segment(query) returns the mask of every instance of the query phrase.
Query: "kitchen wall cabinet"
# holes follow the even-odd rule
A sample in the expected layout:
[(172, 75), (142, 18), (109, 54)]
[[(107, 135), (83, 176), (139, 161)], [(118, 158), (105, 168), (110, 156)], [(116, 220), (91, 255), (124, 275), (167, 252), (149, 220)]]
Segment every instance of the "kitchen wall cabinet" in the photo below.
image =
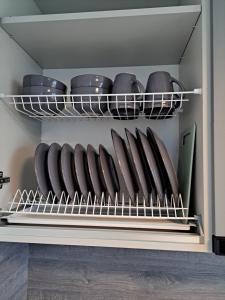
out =
[[(0, 155), (1, 170), (12, 179), (10, 184), (4, 186), (0, 193), (0, 205), (3, 217), (0, 229), (0, 241), (59, 244), (133, 248), (193, 251), (207, 252), (212, 250), (213, 219), (212, 206), (212, 133), (211, 114), (212, 110), (211, 31), (210, 1), (206, 0), (193, 6), (191, 2), (179, 2), (175, 7), (171, 0), (170, 6), (145, 8), (141, 6), (131, 9), (105, 11), (75, 12), (60, 14), (37, 14), (33, 6), (30, 14), (26, 13), (28, 8), (25, 4), (24, 15), (20, 12), (9, 15), (3, 14), (0, 33), (1, 45), (0, 51), (1, 71), (1, 79), (0, 83), (1, 101), (0, 113), (2, 144)], [(67, 217), (48, 214), (30, 214), (23, 211), (12, 214), (9, 208), (15, 196), (31, 189), (36, 190), (32, 164), (34, 151), (38, 143), (42, 141), (49, 143), (57, 140), (59, 143), (79, 141), (85, 145), (92, 142), (94, 146), (102, 142), (111, 152), (112, 146), (109, 135), (110, 128), (115, 128), (122, 134), (125, 126), (132, 130), (136, 127), (145, 128), (150, 125), (159, 135), (163, 137), (175, 164), (177, 166), (180, 133), (195, 122), (197, 126), (195, 170), (191, 203), (193, 210), (191, 217), (196, 229), (192, 232), (157, 230), (153, 227), (154, 220), (149, 219), (148, 230), (144, 230), (140, 227), (126, 229), (128, 222), (121, 217), (117, 220), (103, 219), (77, 216)], [(12, 95), (19, 95), (21, 91), (21, 82), (24, 75), (28, 73), (42, 74), (62, 80), (68, 84), (71, 77), (81, 73), (96, 72), (113, 77), (120, 71), (134, 72), (146, 84), (147, 75), (155, 70), (166, 70), (184, 82), (187, 91), (192, 91), (188, 95), (189, 101), (184, 103), (183, 112), (176, 117), (168, 120), (149, 121), (141, 118), (134, 121), (95, 120), (90, 127), (92, 120), (76, 119), (69, 121), (64, 118), (57, 120), (36, 120), (19, 114), (15, 109)], [(122, 36), (128, 36), (128, 43), (117, 34), (120, 28)], [(102, 34), (96, 35), (98, 27)], [(76, 52), (79, 47), (85, 51)], [(78, 25), (82, 30), (74, 30)], [(165, 226), (163, 221), (159, 226)]]

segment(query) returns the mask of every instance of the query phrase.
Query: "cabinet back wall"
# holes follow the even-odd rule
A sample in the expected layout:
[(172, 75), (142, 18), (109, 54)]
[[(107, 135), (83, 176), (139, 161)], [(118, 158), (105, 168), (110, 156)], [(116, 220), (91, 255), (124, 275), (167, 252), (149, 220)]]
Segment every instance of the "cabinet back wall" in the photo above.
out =
[[(141, 118), (130, 121), (117, 121), (110, 119), (90, 120), (78, 118), (75, 120), (62, 120), (54, 122), (44, 121), (42, 123), (42, 141), (47, 143), (58, 142), (61, 144), (68, 142), (73, 146), (77, 143), (81, 143), (85, 146), (89, 143), (96, 147), (101, 143), (107, 147), (113, 154), (112, 147), (112, 142), (110, 130), (112, 127), (116, 130), (125, 138), (124, 128), (126, 127), (134, 132), (135, 126), (145, 131), (147, 126), (151, 126), (156, 131), (166, 144), (169, 152), (176, 166), (178, 161), (179, 117), (178, 117), (163, 121), (159, 120), (148, 120)], [(113, 80), (116, 74), (124, 72), (133, 73), (146, 87), (147, 80), (150, 73), (161, 70), (170, 72), (170, 74), (176, 78), (178, 78), (178, 65), (160, 66), (142, 66), (110, 68), (72, 69), (48, 69), (44, 70), (44, 75), (63, 81), (68, 86), (68, 93), (70, 93), (70, 80), (75, 76), (83, 74), (97, 74), (107, 76)]]

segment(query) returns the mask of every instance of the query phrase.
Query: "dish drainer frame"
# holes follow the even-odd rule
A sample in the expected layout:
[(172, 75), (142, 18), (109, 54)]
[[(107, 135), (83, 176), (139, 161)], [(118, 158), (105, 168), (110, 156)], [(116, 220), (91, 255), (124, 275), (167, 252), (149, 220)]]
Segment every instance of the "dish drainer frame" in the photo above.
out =
[[(113, 201), (110, 197), (103, 194), (99, 199), (89, 193), (87, 199), (75, 192), (74, 200), (70, 200), (63, 192), (57, 204), (56, 198), (51, 191), (46, 199), (38, 191), (17, 190), (8, 208), (1, 213), (5, 216), (29, 216), (29, 220), (36, 218), (50, 217), (47, 223), (59, 224), (59, 218), (61, 225), (76, 225), (87, 226), (85, 225), (95, 226), (118, 227), (150, 229), (161, 227), (164, 221), (168, 229), (177, 230), (189, 230), (199, 222), (199, 216), (190, 217), (188, 214), (189, 209), (183, 205), (183, 201), (180, 194), (177, 204), (172, 195), (170, 200), (166, 195), (163, 200), (157, 199), (154, 203), (152, 195), (149, 195), (149, 206), (144, 198), (137, 195), (135, 205), (129, 198), (126, 204), (124, 194), (117, 195)], [(144, 113), (144, 108), (146, 104), (150, 104), (152, 113), (157, 106), (158, 111), (157, 115), (150, 113), (149, 118), (160, 119), (175, 116), (174, 112), (170, 115), (171, 111), (181, 111), (185, 102), (189, 101), (185, 96), (203, 93), (201, 89), (195, 89), (191, 91), (156, 93), (114, 94), (84, 95), (59, 95), (55, 96), (45, 95), (0, 95), (4, 103), (13, 107), (19, 112), (37, 120), (67, 119), (88, 117), (97, 119), (114, 117), (110, 111), (110, 104), (116, 103), (117, 107), (123, 103), (126, 109), (131, 102), (135, 107), (142, 103), (142, 109), (139, 115), (132, 115), (132, 117), (146, 117)], [(105, 103), (99, 100), (104, 97), (108, 110), (107, 114), (98, 115), (93, 113), (92, 104), (99, 104)], [(74, 104), (81, 103), (90, 105), (91, 112), (82, 114), (75, 109)], [(57, 110), (50, 112), (53, 102), (48, 101), (48, 97), (54, 98), (57, 109), (57, 103), (64, 103), (65, 109), (57, 114)], [(80, 102), (71, 101), (71, 97), (80, 97)], [(165, 115), (160, 114), (165, 106), (168, 110)], [(26, 106), (27, 105), (36, 112), (27, 111)], [(33, 109), (33, 105), (37, 105), (39, 112)], [(63, 98), (63, 102), (57, 102), (58, 97)], [(42, 104), (47, 105), (47, 111), (42, 108)], [(174, 102), (178, 102), (177, 109), (174, 109)], [(132, 101), (127, 101), (127, 97), (132, 97)], [(156, 222), (161, 222), (160, 226), (156, 225)], [(38, 101), (33, 101), (34, 97), (38, 99)], [(139, 100), (141, 96), (143, 100)]]
[[(167, 92), (151, 93), (140, 93), (118, 94), (87, 94), (38, 95), (8, 95), (0, 94), (0, 98), (7, 104), (14, 107), (15, 110), (27, 116), (38, 120), (47, 119), (70, 118), (68, 119), (79, 118), (92, 118), (96, 119), (109, 118), (115, 118), (122, 120), (144, 117), (148, 119), (165, 119), (176, 116), (176, 112), (181, 112), (185, 102), (190, 101), (186, 97), (190, 95), (200, 95), (203, 91), (199, 88), (192, 91)], [(116, 115), (111, 111), (111, 105), (114, 104)], [(121, 114), (120, 109), (122, 106), (125, 113)], [(59, 105), (62, 105), (64, 108), (60, 110)], [(103, 112), (102, 105), (106, 105)], [(134, 108), (130, 110), (130, 104)], [(146, 106), (148, 109), (148, 113), (146, 113)], [(79, 109), (75, 108), (80, 105)], [(96, 104), (97, 108), (98, 112), (96, 112)]]
[(86, 198), (76, 192), (72, 200), (63, 191), (59, 200), (50, 190), (46, 198), (37, 190), (22, 190), (18, 189), (10, 202), (6, 210), (1, 211), (2, 219), (6, 219), (10, 223), (35, 224), (61, 225), (66, 226), (73, 226), (122, 228), (133, 229), (159, 230), (163, 229), (175, 231), (189, 231), (194, 228), (203, 235), (199, 216), (190, 217), (188, 214), (189, 208), (185, 207), (180, 194), (176, 202), (172, 194), (170, 199), (166, 194), (161, 200), (157, 197), (155, 200), (150, 193), (148, 205), (146, 199), (142, 196), (136, 195), (136, 201), (133, 201), (123, 193), (117, 194), (113, 200), (109, 196), (102, 193), (100, 199), (90, 193)]

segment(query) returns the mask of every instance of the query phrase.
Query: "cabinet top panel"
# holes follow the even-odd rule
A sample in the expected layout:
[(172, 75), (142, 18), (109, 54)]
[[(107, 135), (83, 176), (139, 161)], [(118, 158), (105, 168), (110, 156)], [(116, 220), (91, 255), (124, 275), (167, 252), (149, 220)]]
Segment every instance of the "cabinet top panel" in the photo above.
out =
[(85, 0), (62, 0), (64, 1), (58, 0), (35, 0), (37, 6), (38, 6), (42, 13), (46, 14), (67, 13), (83, 12), (94, 11), (115, 10), (122, 9), (131, 9), (144, 8), (180, 5), (181, 1), (179, 0), (131, 0), (133, 1), (127, 0), (97, 0), (93, 1)]
[(192, 6), (180, 6), (156, 8), (93, 12), (43, 15), (16, 17), (8, 17), (2, 18), (2, 26), (8, 33), (33, 59), (39, 63), (42, 68), (62, 68), (105, 67), (139, 65), (151, 65), (174, 64), (178, 63), (194, 26), (201, 11), (201, 6), (196, 5)]

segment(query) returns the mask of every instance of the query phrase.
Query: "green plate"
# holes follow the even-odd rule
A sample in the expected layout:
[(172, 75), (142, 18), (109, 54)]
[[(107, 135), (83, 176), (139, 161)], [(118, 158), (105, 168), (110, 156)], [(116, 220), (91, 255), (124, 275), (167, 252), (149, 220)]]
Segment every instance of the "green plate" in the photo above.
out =
[(189, 208), (190, 202), (191, 186), (192, 180), (193, 162), (195, 146), (196, 128), (196, 124), (193, 124), (190, 128), (186, 130), (181, 134), (180, 143), (179, 155), (178, 174), (179, 186), (180, 192), (182, 196), (183, 201), (183, 205), (185, 208)]

